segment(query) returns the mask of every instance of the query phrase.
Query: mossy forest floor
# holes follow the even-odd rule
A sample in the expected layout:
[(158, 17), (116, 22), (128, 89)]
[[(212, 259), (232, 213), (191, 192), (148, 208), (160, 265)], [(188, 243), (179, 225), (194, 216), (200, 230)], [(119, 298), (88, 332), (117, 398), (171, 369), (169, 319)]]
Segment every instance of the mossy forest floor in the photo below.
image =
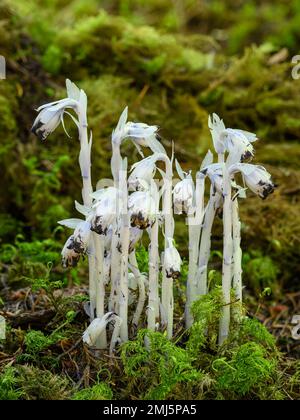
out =
[[(0, 312), (7, 320), (7, 340), (0, 340), (0, 399), (300, 399), (300, 342), (291, 338), (292, 316), (300, 314), (300, 215), (299, 211), (300, 175), (300, 81), (292, 78), (291, 58), (300, 53), (300, 9), (298, 1), (220, 1), (114, 0), (110, 1), (56, 0), (4, 0), (0, 6), (0, 52), (7, 60), (7, 80), (0, 80), (0, 161), (1, 165), (0, 224)], [(197, 170), (211, 141), (207, 123), (208, 114), (217, 112), (229, 126), (256, 132), (260, 140), (256, 145), (256, 161), (264, 165), (273, 175), (278, 187), (275, 193), (264, 202), (250, 195), (241, 205), (245, 308), (234, 307), (230, 340), (221, 348), (217, 348), (216, 341), (220, 308), (220, 254), (222, 238), (221, 221), (215, 223), (209, 277), (211, 293), (194, 306), (196, 323), (188, 333), (183, 329), (184, 283), (187, 268), (175, 288), (175, 336), (173, 342), (168, 342), (163, 334), (155, 333), (150, 336), (150, 352), (144, 349), (144, 319), (138, 331), (130, 331), (134, 340), (123, 346), (110, 358), (106, 352), (95, 354), (82, 345), (81, 336), (89, 321), (84, 309), (87, 298), (87, 262), (66, 272), (60, 266), (60, 252), (67, 233), (56, 224), (57, 220), (75, 216), (73, 208), (74, 199), (80, 201), (81, 181), (77, 163), (78, 145), (75, 131), (68, 127), (73, 138), (67, 140), (61, 128), (42, 144), (29, 133), (37, 105), (62, 97), (66, 76), (86, 90), (89, 98), (89, 123), (94, 136), (93, 181), (109, 176), (110, 133), (125, 105), (129, 106), (130, 119), (159, 125), (163, 144), (170, 152), (171, 140), (175, 141), (175, 153), (185, 169)], [(177, 219), (176, 241), (183, 256), (187, 257), (186, 227), (183, 220)], [(139, 158), (129, 144), (123, 147), (131, 164)], [(147, 271), (146, 251), (141, 247), (138, 254), (141, 269)]]

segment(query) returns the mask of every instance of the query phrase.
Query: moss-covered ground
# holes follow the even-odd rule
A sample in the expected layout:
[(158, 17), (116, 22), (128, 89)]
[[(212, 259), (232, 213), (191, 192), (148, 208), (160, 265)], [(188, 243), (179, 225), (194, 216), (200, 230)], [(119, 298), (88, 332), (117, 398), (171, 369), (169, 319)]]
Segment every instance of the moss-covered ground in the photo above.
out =
[[(7, 59), (7, 80), (0, 80), (0, 161), (1, 165), (0, 224), (0, 313), (8, 319), (7, 340), (0, 340), (0, 399), (120, 399), (124, 398), (215, 399), (300, 399), (300, 342), (291, 338), (291, 318), (300, 313), (299, 273), (300, 269), (300, 214), (299, 210), (300, 176), (300, 80), (293, 80), (291, 58), (300, 52), (300, 9), (298, 1), (227, 1), (106, 0), (3, 0), (0, 5), (0, 53)], [(220, 301), (218, 291), (222, 229), (218, 220), (214, 228), (213, 249), (209, 277), (213, 292), (194, 307), (197, 322), (190, 332), (183, 330), (184, 276), (176, 286), (175, 339), (169, 343), (161, 333), (150, 336), (150, 353), (143, 346), (145, 324), (141, 323), (138, 337), (118, 351), (113, 359), (104, 353), (98, 358), (81, 344), (81, 335), (88, 321), (83, 306), (87, 299), (86, 262), (67, 272), (60, 267), (60, 251), (67, 233), (56, 224), (57, 220), (74, 216), (73, 201), (80, 200), (81, 182), (77, 163), (78, 145), (75, 131), (69, 130), (74, 137), (68, 140), (61, 128), (41, 144), (30, 132), (36, 106), (64, 95), (64, 81), (67, 76), (86, 90), (89, 98), (89, 123), (94, 136), (93, 180), (109, 176), (110, 133), (125, 105), (129, 105), (130, 119), (159, 125), (163, 144), (169, 152), (174, 139), (176, 155), (185, 169), (197, 170), (211, 141), (207, 123), (208, 114), (215, 112), (222, 116), (228, 125), (256, 132), (260, 140), (256, 145), (256, 162), (262, 163), (273, 175), (278, 187), (270, 199), (261, 202), (251, 195), (241, 204), (243, 261), (246, 309), (236, 308), (231, 338), (225, 346), (218, 348), (215, 343)], [(186, 225), (178, 220), (176, 240), (183, 255), (187, 256)], [(129, 144), (124, 149), (132, 163), (138, 156)], [(145, 253), (140, 249), (139, 261), (146, 266)]]

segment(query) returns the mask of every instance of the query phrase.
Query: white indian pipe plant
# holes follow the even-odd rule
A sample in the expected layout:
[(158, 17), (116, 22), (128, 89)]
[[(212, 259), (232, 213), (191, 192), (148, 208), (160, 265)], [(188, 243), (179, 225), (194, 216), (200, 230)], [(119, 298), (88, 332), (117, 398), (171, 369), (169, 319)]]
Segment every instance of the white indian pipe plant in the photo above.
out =
[[(230, 329), (232, 289), (237, 300), (242, 301), (241, 224), (239, 217), (239, 199), (245, 199), (247, 188), (263, 199), (274, 191), (275, 186), (265, 168), (244, 162), (254, 157), (253, 142), (257, 140), (256, 134), (237, 129), (226, 128), (224, 122), (215, 114), (209, 117), (208, 123), (218, 161), (213, 162), (213, 155), (209, 150), (193, 180), (192, 171), (184, 172), (176, 159), (175, 164), (180, 180), (173, 188), (173, 151), (171, 160), (167, 155), (157, 136), (158, 126), (128, 121), (128, 108), (124, 109), (112, 134), (112, 146), (111, 169), (114, 185), (93, 191), (91, 177), (91, 157), (92, 135), (88, 135), (87, 112), (87, 97), (73, 82), (66, 80), (67, 98), (38, 107), (39, 112), (31, 130), (43, 141), (61, 124), (65, 130), (64, 118), (67, 114), (78, 128), (80, 144), (79, 161), (82, 179), (82, 205), (75, 200), (75, 208), (83, 217), (63, 220), (58, 223), (72, 230), (62, 250), (62, 263), (65, 268), (76, 266), (81, 257), (88, 256), (89, 268), (90, 323), (83, 335), (83, 341), (89, 346), (96, 349), (106, 349), (108, 336), (110, 340), (109, 350), (111, 355), (118, 343), (126, 342), (142, 323), (146, 316), (148, 330), (166, 330), (168, 338), (172, 339), (174, 310), (173, 281), (180, 277), (182, 261), (174, 241), (174, 224), (173, 213), (187, 218), (189, 242), (189, 268), (186, 289), (185, 323), (188, 329), (193, 323), (191, 308), (194, 302), (209, 291), (208, 270), (213, 222), (217, 213), (223, 213), (223, 252), (222, 285), (224, 303), (219, 332), (220, 346), (227, 339)], [(149, 275), (140, 272), (135, 251), (145, 231), (149, 237)], [(135, 146), (143, 159), (133, 165), (128, 176), (127, 159), (121, 156), (121, 145), (129, 139)], [(205, 186), (209, 180), (210, 189), (209, 200), (205, 204)], [(160, 189), (153, 177), (159, 172), (162, 178)], [(159, 241), (160, 228), (164, 238), (164, 245), (160, 250)], [(244, 185), (238, 186), (236, 177), (239, 173)], [(153, 153), (144, 158), (144, 147)], [(164, 171), (157, 166), (159, 162), (164, 164)], [(134, 309), (133, 315), (129, 311), (129, 307)]]

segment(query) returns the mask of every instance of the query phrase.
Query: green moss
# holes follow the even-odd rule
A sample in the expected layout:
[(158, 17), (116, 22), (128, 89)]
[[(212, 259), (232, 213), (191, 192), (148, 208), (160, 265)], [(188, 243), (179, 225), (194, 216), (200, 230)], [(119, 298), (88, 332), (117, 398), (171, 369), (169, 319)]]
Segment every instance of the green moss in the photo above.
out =
[(22, 398), (29, 400), (61, 400), (68, 399), (70, 392), (69, 388), (70, 384), (69, 380), (64, 375), (56, 375), (49, 371), (40, 369), (30, 365), (18, 366), (19, 378), (18, 383), (23, 392)]
[(267, 358), (266, 350), (261, 346), (253, 342), (242, 344), (233, 356), (231, 360), (225, 359), (227, 358), (216, 359), (213, 364), (213, 368), (216, 372), (218, 386), (221, 391), (230, 391), (235, 393), (240, 396), (246, 395), (250, 390), (255, 388), (258, 389), (263, 388), (270, 379), (275, 370), (276, 366), (274, 361)]
[(209, 346), (210, 348), (215, 349), (217, 345), (217, 341), (220, 317), (222, 312), (222, 290), (220, 286), (215, 288), (206, 295), (199, 298), (192, 306), (192, 311), (194, 318), (194, 322), (192, 326), (189, 330), (189, 337), (187, 345), (187, 348), (190, 353), (195, 356), (199, 356), (200, 352), (205, 346)]
[(87, 388), (78, 391), (72, 396), (72, 400), (112, 400), (113, 398), (113, 393), (110, 387), (106, 383), (102, 382)]
[[(172, 343), (161, 333), (143, 330), (139, 332), (136, 340), (127, 343), (122, 346), (121, 356), (125, 372), (127, 375), (143, 381), (143, 389), (148, 389), (143, 398), (148, 399), (163, 399), (167, 398), (177, 384), (182, 383), (195, 382), (203, 378), (203, 374), (192, 367), (193, 358), (184, 350)], [(157, 381), (158, 385), (154, 385)]]
[(16, 400), (20, 399), (23, 395), (24, 393), (20, 387), (18, 383), (18, 379), (16, 375), (17, 374), (17, 370), (15, 368), (11, 367), (6, 367), (2, 373), (0, 373), (0, 400)]

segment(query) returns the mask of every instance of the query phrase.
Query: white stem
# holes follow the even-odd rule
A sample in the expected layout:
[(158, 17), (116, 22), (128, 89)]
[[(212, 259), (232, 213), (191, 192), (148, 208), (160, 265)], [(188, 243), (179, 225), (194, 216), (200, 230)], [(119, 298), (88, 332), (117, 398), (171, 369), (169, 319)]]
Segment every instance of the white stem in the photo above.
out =
[(155, 207), (155, 222), (152, 226), (150, 232), (149, 257), (149, 298), (147, 312), (147, 321), (148, 329), (154, 331), (159, 320), (159, 314), (160, 304), (158, 282), (159, 256), (159, 247), (158, 240), (159, 226), (158, 222), (159, 202), (159, 196), (158, 192), (157, 187), (154, 181), (151, 184), (152, 197), (153, 196), (156, 204)]
[(173, 293), (173, 279), (167, 277), (165, 269), (163, 268), (162, 292), (162, 307), (163, 311), (162, 314), (163, 320), (166, 325), (167, 329), (167, 336), (170, 340), (171, 339), (173, 334), (173, 308), (174, 304)]
[(232, 275), (232, 211), (231, 188), (231, 179), (225, 164), (223, 165), (223, 194), (224, 198), (223, 211), (223, 258), (222, 283), (223, 299), (224, 303), (221, 320), (220, 319), (219, 338), (219, 344), (222, 344), (228, 337), (230, 325), (230, 299)]
[(241, 242), (241, 223), (239, 217), (239, 212), (238, 197), (236, 197), (232, 203), (232, 218), (233, 240), (233, 287), (235, 291), (235, 297), (242, 303), (242, 252), (240, 244)]
[(193, 319), (191, 311), (192, 303), (196, 300), (198, 295), (197, 280), (196, 273), (197, 275), (197, 267), (201, 226), (203, 221), (204, 211), (204, 188), (205, 176), (198, 172), (196, 179), (195, 201), (196, 205), (196, 211), (195, 218), (192, 214), (188, 216), (189, 242), (189, 268), (186, 291), (186, 299), (185, 316), (186, 328), (190, 328), (193, 323)]
[[(109, 311), (119, 314), (119, 297), (120, 283), (119, 285), (120, 273), (121, 257), (120, 253), (117, 248), (118, 248), (119, 239), (118, 234), (118, 228), (119, 216), (120, 212), (121, 200), (118, 199), (118, 202), (116, 210), (116, 215), (115, 220), (113, 226), (113, 230), (111, 246), (111, 291), (109, 301)], [(120, 147), (119, 143), (112, 142), (112, 147), (111, 170), (114, 181), (114, 187), (119, 189), (119, 176), (121, 169), (122, 160), (120, 152)]]
[(90, 240), (89, 249), (89, 253), (88, 257), (89, 265), (89, 290), (90, 308), (89, 310), (90, 314), (90, 318), (91, 322), (95, 317), (96, 301), (96, 280), (95, 278), (96, 274), (95, 255), (95, 251), (94, 242)]
[[(79, 132), (80, 146), (79, 163), (81, 171), (83, 185), (82, 190), (83, 205), (90, 207), (92, 203), (91, 193), (93, 192), (91, 177), (91, 151), (92, 139), (88, 142), (88, 134), (87, 130), (88, 128), (86, 111), (84, 113), (82, 109), (78, 114), (79, 124), (78, 128)], [(90, 247), (90, 254), (88, 258), (89, 262), (89, 287), (90, 309), (90, 320), (94, 319), (95, 308), (96, 304), (96, 278), (95, 251), (94, 247), (91, 240)]]
[[(174, 224), (172, 204), (172, 165), (170, 159), (166, 155), (162, 154), (157, 154), (157, 160), (161, 160), (165, 163), (166, 169), (166, 176), (164, 179), (163, 208), (164, 221), (165, 231), (165, 250), (168, 246), (168, 238), (173, 238), (174, 234)], [(165, 263), (163, 261), (163, 270), (162, 293), (162, 317), (165, 317), (164, 322), (167, 327), (167, 335), (170, 340), (173, 334), (173, 308), (174, 304), (173, 299), (173, 279), (167, 278), (166, 273)]]
[(80, 112), (78, 115), (79, 119), (79, 128), (80, 148), (79, 161), (81, 172), (83, 184), (82, 192), (83, 204), (86, 206), (91, 206), (92, 202), (91, 194), (93, 191), (91, 177), (91, 141), (92, 140), (88, 141), (88, 136), (87, 127), (88, 129), (87, 120), (87, 116)]
[(139, 292), (138, 302), (136, 308), (133, 318), (132, 322), (135, 328), (136, 326), (137, 328), (144, 306), (146, 297), (145, 290), (145, 286), (143, 277), (139, 270), (138, 265), (136, 258), (135, 251), (132, 251), (129, 256), (130, 268), (138, 284)]
[(120, 230), (121, 254), (120, 282), (119, 305), (119, 314), (122, 321), (120, 334), (122, 342), (128, 341), (128, 254), (130, 238), (130, 223), (128, 209), (128, 201), (127, 178), (127, 162), (125, 159), (123, 169), (120, 173), (119, 177), (120, 187), (120, 191), (122, 195), (121, 229)]
[(119, 240), (117, 230), (117, 223), (116, 221), (113, 230), (111, 246), (111, 288), (109, 300), (109, 311), (119, 314), (119, 309), (118, 294), (119, 290), (120, 268), (120, 260), (121, 256), (118, 250), (118, 246)]
[[(94, 232), (91, 233), (93, 238), (95, 253), (96, 279), (96, 318), (102, 318), (106, 312), (104, 307), (105, 303), (105, 291), (103, 274), (103, 262), (104, 254), (103, 245), (103, 241), (100, 235), (99, 235)], [(97, 343), (97, 349), (105, 349), (107, 346), (106, 330), (104, 330), (102, 334), (98, 336)]]
[(220, 198), (218, 194), (213, 192), (213, 188), (211, 188), (210, 198), (205, 210), (205, 214), (201, 234), (201, 238), (199, 251), (197, 277), (197, 283), (198, 295), (202, 296), (203, 295), (207, 294), (208, 285), (207, 284), (207, 278), (208, 264), (210, 256), (211, 246), (211, 235), (213, 223), (218, 205)]

